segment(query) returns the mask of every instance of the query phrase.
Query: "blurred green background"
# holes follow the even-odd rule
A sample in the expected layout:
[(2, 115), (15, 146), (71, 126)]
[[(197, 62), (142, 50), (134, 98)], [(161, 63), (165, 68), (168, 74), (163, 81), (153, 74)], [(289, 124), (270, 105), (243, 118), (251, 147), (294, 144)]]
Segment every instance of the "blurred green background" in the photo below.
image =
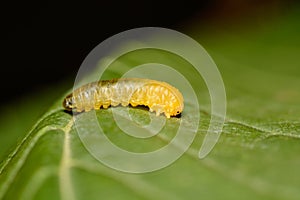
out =
[[(227, 95), (227, 122), (221, 138), (211, 156), (205, 160), (199, 161), (193, 156), (185, 156), (172, 166), (161, 171), (144, 175), (140, 177), (117, 173), (105, 168), (101, 170), (100, 177), (93, 177), (93, 173), (83, 172), (77, 169), (74, 173), (75, 180), (80, 180), (84, 183), (99, 184), (104, 187), (107, 193), (97, 192), (97, 188), (83, 189), (78, 191), (78, 199), (90, 192), (91, 198), (98, 195), (108, 198), (111, 194), (113, 199), (135, 198), (140, 199), (163, 199), (167, 198), (192, 199), (206, 198), (211, 199), (236, 199), (242, 196), (246, 199), (297, 199), (300, 195), (300, 174), (298, 170), (300, 163), (298, 153), (300, 149), (300, 59), (300, 8), (297, 1), (281, 1), (277, 0), (259, 1), (231, 1), (187, 2), (177, 5), (144, 3), (126, 4), (125, 10), (120, 8), (112, 12), (113, 3), (106, 3), (95, 8), (94, 4), (72, 5), (65, 4), (61, 5), (45, 4), (23, 21), (19, 21), (20, 26), (11, 25), (15, 20), (7, 23), (9, 40), (3, 45), (8, 49), (5, 54), (7, 66), (11, 66), (6, 73), (18, 70), (15, 85), (2, 83), (3, 90), (8, 92), (1, 105), (0, 126), (0, 157), (3, 161), (24, 137), (39, 118), (56, 102), (53, 108), (58, 108), (62, 97), (72, 86), (75, 75), (82, 61), (89, 51), (104, 39), (123, 30), (143, 26), (162, 26), (180, 31), (197, 40), (208, 52), (216, 63), (223, 77)], [(50, 180), (45, 183), (44, 189), (56, 187), (55, 180)], [(27, 56), (38, 51), (39, 60)], [(25, 183), (17, 182), (21, 189), (28, 187)], [(22, 58), (22, 54), (27, 58), (11, 60), (14, 55)], [(204, 100), (204, 108), (209, 108), (209, 103)], [(49, 191), (40, 192), (40, 198)], [(75, 188), (79, 188), (78, 182), (74, 181)], [(9, 194), (16, 190), (13, 185)], [(121, 195), (112, 195), (111, 190)], [(111, 14), (104, 20), (106, 12)], [(36, 36), (30, 34), (38, 30)], [(53, 196), (59, 192), (54, 189)], [(48, 156), (41, 150), (41, 155)], [(57, 11), (57, 15), (49, 14)], [(97, 15), (101, 10), (105, 13)], [(150, 187), (149, 191), (143, 187)], [(207, 127), (204, 121), (203, 128)], [(193, 145), (195, 150), (198, 144)], [(139, 180), (142, 186), (138, 187)], [(112, 20), (114, 16), (118, 20)]]

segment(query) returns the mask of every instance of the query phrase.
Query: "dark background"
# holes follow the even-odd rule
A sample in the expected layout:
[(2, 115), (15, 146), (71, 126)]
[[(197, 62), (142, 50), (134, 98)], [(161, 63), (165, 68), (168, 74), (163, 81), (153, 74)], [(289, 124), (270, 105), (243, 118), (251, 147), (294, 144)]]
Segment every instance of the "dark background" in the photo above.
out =
[[(170, 28), (180, 31), (184, 31), (184, 26), (192, 19), (197, 21), (197, 28), (208, 21), (213, 21), (222, 24), (228, 21), (236, 21), (247, 15), (253, 15), (253, 11), (260, 12), (274, 11), (291, 1), (270, 0), (264, 1), (253, 1), (247, 0), (242, 3), (238, 1), (209, 1), (197, 0), (176, 2), (172, 1), (126, 1), (105, 1), (91, 2), (83, 1), (78, 3), (72, 2), (47, 2), (31, 3), (27, 1), (6, 3), (1, 5), (1, 91), (2, 95), (1, 102), (6, 103), (23, 95), (40, 91), (47, 86), (59, 83), (66, 79), (74, 79), (77, 72), (82, 62), (89, 52), (102, 41), (109, 37), (122, 31), (138, 27), (149, 26), (154, 26)], [(71, 84), (65, 88), (73, 86)]]

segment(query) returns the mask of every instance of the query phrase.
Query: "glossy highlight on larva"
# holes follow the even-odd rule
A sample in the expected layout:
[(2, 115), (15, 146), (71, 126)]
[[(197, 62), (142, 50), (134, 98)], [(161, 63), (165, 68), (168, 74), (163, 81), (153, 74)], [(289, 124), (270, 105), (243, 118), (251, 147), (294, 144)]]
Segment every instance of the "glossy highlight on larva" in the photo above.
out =
[(130, 105), (134, 107), (141, 105), (148, 106), (151, 112), (156, 112), (157, 116), (164, 113), (167, 118), (178, 115), (183, 111), (184, 106), (183, 97), (179, 90), (167, 83), (155, 80), (136, 78), (125, 78), (121, 79), (102, 80), (84, 85), (76, 89), (64, 99), (63, 106), (66, 110), (76, 112), (87, 112), (93, 109), (107, 108), (110, 106), (117, 106), (119, 105), (126, 106)]

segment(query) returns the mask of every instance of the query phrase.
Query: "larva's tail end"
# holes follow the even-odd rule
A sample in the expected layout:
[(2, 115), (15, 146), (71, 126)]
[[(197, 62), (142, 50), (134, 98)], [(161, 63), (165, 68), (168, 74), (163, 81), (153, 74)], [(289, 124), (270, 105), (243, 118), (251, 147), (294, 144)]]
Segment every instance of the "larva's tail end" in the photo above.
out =
[(173, 117), (177, 118), (181, 118), (182, 114), (181, 112), (177, 114)]

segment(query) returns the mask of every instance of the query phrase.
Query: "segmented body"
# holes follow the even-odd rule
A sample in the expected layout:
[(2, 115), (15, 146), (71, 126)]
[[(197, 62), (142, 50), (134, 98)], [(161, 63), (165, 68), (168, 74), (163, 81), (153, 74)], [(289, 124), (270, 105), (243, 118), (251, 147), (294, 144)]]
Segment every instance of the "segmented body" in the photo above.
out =
[(182, 94), (174, 87), (164, 82), (149, 79), (131, 78), (120, 79), (104, 80), (87, 84), (75, 90), (64, 99), (63, 105), (66, 110), (78, 112), (89, 111), (93, 109), (107, 108), (110, 106), (116, 106), (120, 105), (125, 106), (131, 105), (134, 107), (140, 105), (148, 106), (151, 112), (155, 111), (157, 115), (164, 113), (166, 117), (175, 116), (182, 112), (184, 106)]

